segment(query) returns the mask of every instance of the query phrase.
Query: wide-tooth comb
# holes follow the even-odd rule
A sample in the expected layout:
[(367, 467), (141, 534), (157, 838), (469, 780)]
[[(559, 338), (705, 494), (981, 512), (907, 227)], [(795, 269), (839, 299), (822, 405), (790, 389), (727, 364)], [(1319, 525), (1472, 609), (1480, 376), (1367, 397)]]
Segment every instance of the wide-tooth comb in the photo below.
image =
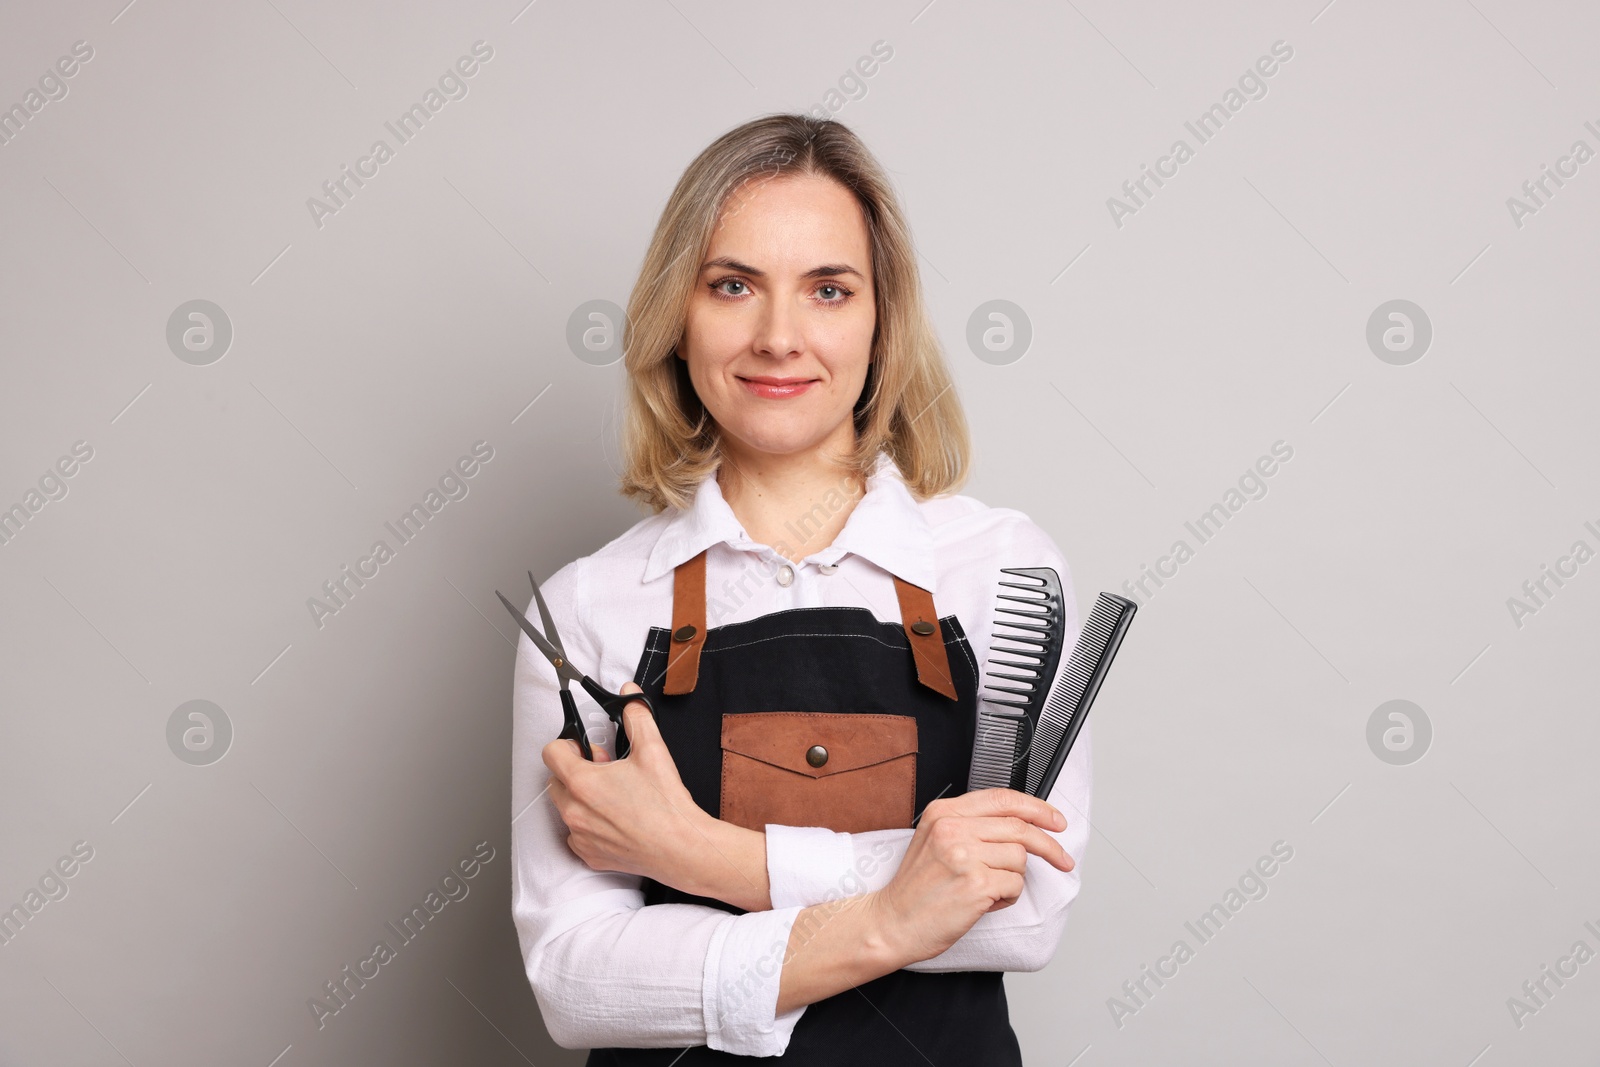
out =
[(1046, 798), (1051, 790), (1137, 609), (1133, 600), (1102, 591), (1081, 629), (1066, 665), (1037, 721), (1028, 754), (1025, 791), (1036, 797)]
[[(985, 707), (980, 706), (968, 790), (997, 787), (1021, 788), (1023, 776), (1021, 770), (1061, 654), (1064, 637), (1064, 610), (1060, 577), (1052, 567), (1003, 568), (1001, 572), (1024, 580), (1002, 581), (996, 611), (1005, 617), (997, 617), (991, 639), (989, 665), (1009, 670), (986, 670), (986, 676), (1016, 684), (984, 684), (997, 695), (982, 694)], [(1001, 655), (1020, 658), (1002, 660)]]

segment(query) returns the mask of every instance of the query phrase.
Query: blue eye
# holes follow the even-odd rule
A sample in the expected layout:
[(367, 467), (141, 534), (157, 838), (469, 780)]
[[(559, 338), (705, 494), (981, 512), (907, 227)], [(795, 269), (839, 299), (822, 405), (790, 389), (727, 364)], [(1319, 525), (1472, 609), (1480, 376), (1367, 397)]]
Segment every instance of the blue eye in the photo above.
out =
[[(710, 283), (709, 288), (714, 295), (724, 299), (740, 299), (750, 291), (749, 285), (742, 279), (729, 277)], [(823, 283), (814, 291), (820, 295), (820, 302), (825, 305), (842, 305), (854, 295), (853, 291), (835, 283)], [(726, 286), (739, 286), (739, 291), (729, 291)]]

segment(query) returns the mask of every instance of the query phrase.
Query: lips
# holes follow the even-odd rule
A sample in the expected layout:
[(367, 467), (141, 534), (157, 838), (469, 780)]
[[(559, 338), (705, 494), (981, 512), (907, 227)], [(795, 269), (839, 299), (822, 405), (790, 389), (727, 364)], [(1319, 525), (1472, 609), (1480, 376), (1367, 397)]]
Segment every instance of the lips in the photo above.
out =
[(754, 376), (750, 377), (738, 376), (745, 388), (758, 397), (776, 399), (789, 398), (801, 395), (815, 383), (817, 379), (800, 378), (796, 377), (784, 378), (769, 376)]

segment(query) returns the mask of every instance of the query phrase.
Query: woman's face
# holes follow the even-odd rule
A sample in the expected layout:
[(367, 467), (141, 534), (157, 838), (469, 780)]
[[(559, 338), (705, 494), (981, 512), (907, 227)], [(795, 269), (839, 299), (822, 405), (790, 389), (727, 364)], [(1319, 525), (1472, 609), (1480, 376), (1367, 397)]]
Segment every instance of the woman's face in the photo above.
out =
[(870, 243), (865, 217), (854, 195), (833, 179), (807, 175), (752, 181), (729, 197), (720, 217), (690, 302), (684, 339), (678, 347), (698, 396), (722, 430), (723, 448), (737, 458), (754, 453), (788, 455), (821, 448), (843, 456), (855, 443), (852, 409), (862, 393), (870, 359), (875, 313)]

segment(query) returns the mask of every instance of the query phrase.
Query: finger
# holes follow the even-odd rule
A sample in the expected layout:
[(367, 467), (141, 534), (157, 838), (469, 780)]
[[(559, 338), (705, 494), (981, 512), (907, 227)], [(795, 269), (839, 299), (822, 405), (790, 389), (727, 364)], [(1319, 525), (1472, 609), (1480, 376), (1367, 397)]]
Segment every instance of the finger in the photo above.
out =
[(1008, 871), (1025, 875), (1028, 850), (1018, 842), (998, 842), (980, 841), (969, 849), (969, 855), (991, 869)]
[(999, 817), (974, 817), (967, 820), (970, 826), (980, 840), (988, 842), (1020, 843), (1028, 852), (1038, 856), (1063, 871), (1071, 871), (1076, 863), (1056, 839), (1033, 824), (1023, 821), (1014, 816)]
[(1045, 800), (1015, 789), (1000, 789), (991, 791), (997, 795), (987, 799), (999, 809), (994, 814), (1015, 815), (1047, 830), (1059, 832), (1065, 829), (1067, 821), (1063, 813)]
[(1061, 811), (1046, 801), (1021, 791), (1007, 788), (992, 788), (973, 791), (953, 799), (959, 807), (959, 813), (980, 816), (1017, 816), (1050, 831), (1060, 832), (1066, 828), (1067, 820)]
[(631, 702), (624, 707), (623, 721), (631, 749), (649, 748), (659, 744), (664, 744), (654, 718), (647, 705), (640, 702)]
[[(634, 682), (629, 681), (623, 684), (619, 690), (619, 694), (626, 695), (633, 693), (643, 692), (642, 688)], [(632, 702), (625, 706), (625, 713), (628, 708), (640, 707), (648, 711), (648, 706), (641, 702)]]
[(995, 912), (1011, 906), (1019, 900), (1025, 886), (1025, 879), (1021, 874), (1008, 870), (992, 870), (985, 882), (987, 893), (994, 898), (986, 912)]
[(1017, 879), (1014, 890), (1009, 886), (1000, 890), (996, 901), (985, 911), (990, 912), (1000, 911), (1013, 905), (1020, 899), (1022, 879), (1018, 876), (1009, 875)]
[(545, 745), (541, 753), (543, 761), (554, 777), (564, 779), (572, 774), (576, 765), (584, 762), (577, 740), (559, 738)]
[(591, 743), (591, 751), (594, 763), (601, 763), (613, 761), (610, 753), (600, 745)]

